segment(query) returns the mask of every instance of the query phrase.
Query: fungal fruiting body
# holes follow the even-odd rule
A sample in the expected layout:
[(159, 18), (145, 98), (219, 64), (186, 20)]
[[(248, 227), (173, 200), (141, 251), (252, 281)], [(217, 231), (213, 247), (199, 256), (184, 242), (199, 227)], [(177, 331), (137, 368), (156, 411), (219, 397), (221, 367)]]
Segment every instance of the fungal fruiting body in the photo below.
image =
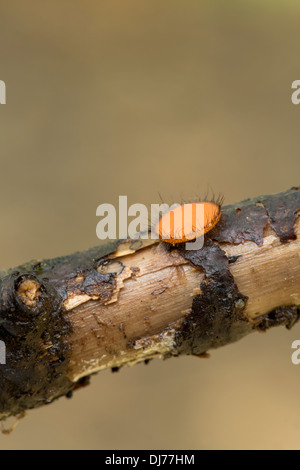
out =
[(221, 206), (219, 203), (211, 202), (194, 202), (180, 205), (164, 214), (160, 219), (156, 227), (156, 231), (162, 241), (172, 244), (178, 244), (194, 240), (202, 236), (212, 230), (219, 221), (221, 216)]

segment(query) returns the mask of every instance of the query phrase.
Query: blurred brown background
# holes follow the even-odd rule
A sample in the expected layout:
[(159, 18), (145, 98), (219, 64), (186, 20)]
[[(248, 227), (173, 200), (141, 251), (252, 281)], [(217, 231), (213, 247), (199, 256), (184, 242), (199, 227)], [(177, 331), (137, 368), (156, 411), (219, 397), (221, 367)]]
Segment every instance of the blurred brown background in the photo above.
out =
[[(96, 207), (103, 202), (117, 203), (119, 195), (128, 195), (130, 204), (137, 202), (149, 204), (158, 201), (158, 191), (169, 202), (202, 195), (210, 185), (216, 193), (223, 192), (227, 203), (266, 193), (274, 193), (300, 184), (299, 138), (300, 108), (291, 103), (291, 83), (299, 77), (299, 1), (281, 1), (144, 0), (112, 0), (108, 2), (93, 0), (9, 1), (0, 4), (0, 78), (7, 84), (7, 105), (0, 106), (0, 168), (1, 269), (35, 258), (53, 257), (96, 245)], [(10, 437), (0, 436), (0, 449), (70, 448), (99, 449), (217, 449), (264, 448), (279, 449), (300, 448), (300, 368), (291, 364), (291, 342), (300, 338), (299, 325), (289, 332), (282, 328), (263, 335), (255, 334), (238, 343), (213, 352), (211, 359), (181, 358), (123, 369), (117, 374), (106, 371), (93, 378), (91, 386), (76, 393), (72, 400), (62, 399), (50, 406), (30, 412)]]

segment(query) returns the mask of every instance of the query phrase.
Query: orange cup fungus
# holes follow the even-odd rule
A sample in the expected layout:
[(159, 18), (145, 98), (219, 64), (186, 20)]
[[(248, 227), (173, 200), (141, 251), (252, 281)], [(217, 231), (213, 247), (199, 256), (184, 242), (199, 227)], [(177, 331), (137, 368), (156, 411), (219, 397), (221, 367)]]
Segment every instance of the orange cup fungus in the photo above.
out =
[(221, 216), (221, 208), (220, 204), (212, 202), (195, 202), (181, 205), (164, 214), (160, 219), (156, 227), (156, 231), (162, 241), (172, 244), (178, 244), (194, 240), (207, 233), (214, 228), (219, 221)]

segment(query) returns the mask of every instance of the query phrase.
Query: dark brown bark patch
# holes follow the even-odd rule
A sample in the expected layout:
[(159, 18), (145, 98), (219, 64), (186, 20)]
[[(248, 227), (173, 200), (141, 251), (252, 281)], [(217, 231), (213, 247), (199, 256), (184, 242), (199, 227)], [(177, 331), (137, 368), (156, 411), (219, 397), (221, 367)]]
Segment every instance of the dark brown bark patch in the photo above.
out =
[(270, 328), (278, 326), (286, 326), (287, 329), (291, 329), (300, 319), (300, 306), (291, 305), (289, 306), (282, 306), (275, 309), (266, 315), (261, 316), (256, 318), (255, 321), (254, 329), (265, 332)]
[(281, 242), (285, 242), (289, 240), (293, 240), (297, 238), (294, 228), (295, 221), (298, 215), (300, 208), (300, 193), (299, 188), (293, 188), (283, 195), (279, 195), (262, 198), (259, 200), (265, 207), (269, 218), (270, 224), (279, 237)]
[(248, 205), (244, 203), (237, 206), (227, 206), (222, 212), (221, 220), (214, 230), (209, 233), (208, 237), (219, 242), (226, 242), (236, 244), (243, 243), (246, 241), (251, 241), (260, 246), (263, 244), (263, 232), (268, 221), (268, 217), (265, 208), (256, 205), (252, 203)]
[(296, 238), (294, 227), (295, 222), (300, 210), (300, 192), (298, 187), (294, 187), (285, 192), (269, 196), (264, 196), (249, 200), (244, 201), (238, 204), (228, 205), (222, 210), (222, 214), (220, 222), (212, 231), (207, 234), (207, 237), (216, 241), (237, 244), (247, 241), (255, 242), (260, 247), (263, 243), (263, 238), (264, 230), (268, 222), (283, 243)]
[(191, 312), (186, 314), (181, 326), (176, 335), (176, 341), (177, 349), (179, 354), (189, 354), (200, 355), (204, 353), (209, 349), (218, 347), (238, 340), (246, 331), (251, 332), (251, 328), (246, 318), (243, 314), (247, 301), (247, 297), (239, 292), (229, 268), (228, 260), (223, 250), (216, 244), (208, 240), (205, 245), (201, 250), (189, 251), (183, 251), (183, 256), (187, 259), (194, 265), (205, 271), (205, 279), (201, 284), (201, 294), (194, 297)]

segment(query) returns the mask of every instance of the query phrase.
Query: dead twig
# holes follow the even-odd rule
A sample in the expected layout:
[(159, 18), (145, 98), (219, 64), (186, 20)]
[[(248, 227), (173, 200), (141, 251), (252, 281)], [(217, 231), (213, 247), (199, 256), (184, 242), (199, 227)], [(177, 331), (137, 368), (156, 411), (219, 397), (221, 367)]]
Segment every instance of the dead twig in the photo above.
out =
[(156, 240), (115, 242), (66, 257), (30, 263), (0, 273), (0, 339), (6, 344), (6, 364), (0, 365), (0, 415), (2, 419), (48, 403), (63, 395), (70, 396), (75, 389), (86, 384), (88, 375), (109, 367), (113, 369), (158, 357), (166, 358), (183, 354), (191, 354), (203, 357), (208, 350), (233, 342), (256, 330), (261, 331), (281, 324), (290, 328), (299, 320), (300, 290), (299, 236), (300, 190), (293, 188), (285, 193), (257, 198), (223, 208), (221, 221), (207, 236), (202, 251), (185, 251), (184, 246), (172, 246)]

